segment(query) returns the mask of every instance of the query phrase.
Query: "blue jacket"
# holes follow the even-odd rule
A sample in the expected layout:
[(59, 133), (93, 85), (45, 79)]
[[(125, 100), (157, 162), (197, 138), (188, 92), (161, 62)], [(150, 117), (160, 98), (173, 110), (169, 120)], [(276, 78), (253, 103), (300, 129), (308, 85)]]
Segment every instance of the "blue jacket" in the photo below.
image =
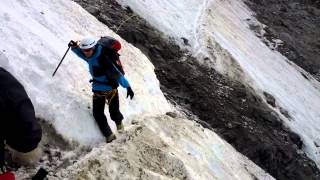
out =
[[(92, 78), (97, 81), (93, 81), (92, 86), (92, 90), (95, 91), (105, 91), (112, 90), (112, 86), (107, 84), (107, 83), (113, 81), (109, 78), (112, 76), (110, 76), (105, 75), (109, 73), (117, 75), (115, 77), (115, 79), (116, 83), (121, 85), (122, 87), (126, 88), (130, 87), (129, 83), (122, 73), (112, 64), (110, 59), (107, 58), (109, 57), (102, 57), (102, 46), (98, 44), (99, 45), (96, 45), (94, 54), (90, 57), (89, 58), (85, 57), (80, 48), (72, 48), (72, 51), (79, 56), (79, 57), (87, 62), (89, 66), (89, 71), (92, 77)], [(108, 73), (103, 70), (105, 72), (102, 72), (101, 66), (102, 65), (98, 63), (99, 58), (106, 58), (102, 60), (106, 62), (110, 62), (109, 63), (111, 67), (108, 68)], [(105, 82), (106, 84), (102, 83), (100, 82)]]

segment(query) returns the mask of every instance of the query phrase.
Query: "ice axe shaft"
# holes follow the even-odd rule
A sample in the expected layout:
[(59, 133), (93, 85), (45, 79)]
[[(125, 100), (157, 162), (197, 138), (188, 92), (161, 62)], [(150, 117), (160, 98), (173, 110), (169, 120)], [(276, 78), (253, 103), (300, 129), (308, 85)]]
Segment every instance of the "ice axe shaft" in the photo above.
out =
[(54, 76), (61, 64), (67, 54), (70, 49), (70, 47), (68, 47), (68, 48), (64, 55), (59, 63), (57, 67), (52, 75), (52, 78)]

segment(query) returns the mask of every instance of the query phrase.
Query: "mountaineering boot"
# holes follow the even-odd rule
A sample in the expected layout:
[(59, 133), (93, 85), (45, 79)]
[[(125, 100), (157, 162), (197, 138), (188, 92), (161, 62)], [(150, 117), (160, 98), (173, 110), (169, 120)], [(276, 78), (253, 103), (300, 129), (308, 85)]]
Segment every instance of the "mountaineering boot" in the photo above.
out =
[(107, 137), (106, 138), (106, 142), (109, 143), (116, 139), (115, 133), (114, 135), (113, 133)]
[(120, 124), (116, 124), (117, 130), (119, 131), (123, 131), (124, 130), (124, 126), (122, 122), (118, 123)]

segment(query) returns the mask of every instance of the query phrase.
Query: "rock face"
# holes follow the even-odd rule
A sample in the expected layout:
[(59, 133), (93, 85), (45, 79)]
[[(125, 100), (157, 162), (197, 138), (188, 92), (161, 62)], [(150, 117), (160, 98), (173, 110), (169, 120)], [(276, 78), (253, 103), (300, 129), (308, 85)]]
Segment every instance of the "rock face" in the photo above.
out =
[(313, 75), (319, 80), (320, 64), (320, 0), (307, 0), (309, 1), (301, 0), (246, 0), (247, 5), (254, 10), (259, 21), (268, 26), (266, 29), (267, 33), (266, 36), (273, 38), (279, 38), (284, 42), (284, 46), (280, 46), (278, 50), (289, 59)]
[[(170, 101), (186, 110), (186, 113), (196, 114), (203, 123), (204, 126), (212, 129), (224, 138), (240, 152), (245, 155), (277, 179), (319, 179), (320, 174), (315, 164), (302, 153), (298, 153), (300, 147), (302, 147), (300, 137), (291, 132), (283, 126), (279, 117), (257, 96), (248, 88), (238, 82), (234, 82), (217, 73), (214, 69), (200, 65), (197, 60), (192, 57), (186, 55), (175, 43), (163, 38), (162, 34), (153, 28), (144, 20), (134, 15), (130, 8), (123, 9), (114, 0), (96, 0), (88, 2), (83, 0), (75, 0), (81, 5), (109, 27), (118, 33), (123, 38), (137, 47), (148, 56), (154, 65), (157, 76), (160, 81), (162, 90)], [(272, 97), (268, 99), (273, 105)]]

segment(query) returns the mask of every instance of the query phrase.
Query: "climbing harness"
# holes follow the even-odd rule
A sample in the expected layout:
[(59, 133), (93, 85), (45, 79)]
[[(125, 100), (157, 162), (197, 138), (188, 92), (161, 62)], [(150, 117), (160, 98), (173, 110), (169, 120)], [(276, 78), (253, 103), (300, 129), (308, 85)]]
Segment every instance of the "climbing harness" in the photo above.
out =
[(100, 91), (94, 92), (93, 98), (98, 98), (102, 97), (106, 99), (107, 101), (108, 106), (110, 104), (112, 100), (115, 96), (118, 91), (117, 89), (113, 89), (109, 91)]

